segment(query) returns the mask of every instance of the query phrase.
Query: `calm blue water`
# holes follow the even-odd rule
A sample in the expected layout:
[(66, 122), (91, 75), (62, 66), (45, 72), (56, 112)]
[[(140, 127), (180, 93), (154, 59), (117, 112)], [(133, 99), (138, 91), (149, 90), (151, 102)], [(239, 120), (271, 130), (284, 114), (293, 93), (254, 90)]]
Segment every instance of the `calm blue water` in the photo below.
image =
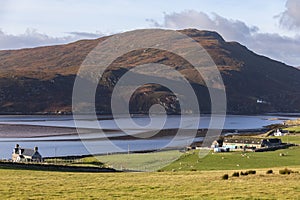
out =
[[(85, 128), (97, 128), (107, 129), (116, 130), (106, 134), (102, 134), (95, 129), (95, 133), (84, 134), (81, 138), (88, 139), (93, 139), (85, 142), (85, 145), (80, 141), (79, 135), (42, 137), (38, 138), (0, 138), (0, 158), (10, 159), (13, 147), (18, 142), (22, 147), (31, 148), (38, 146), (41, 154), (45, 157), (75, 155), (82, 155), (91, 153), (106, 153), (116, 151), (131, 151), (155, 149), (160, 149), (166, 147), (173, 138), (167, 137), (153, 139), (123, 140), (108, 140), (107, 137), (114, 137), (124, 135), (124, 131), (130, 134), (140, 133), (146, 131), (160, 129), (156, 124), (150, 124), (150, 119), (146, 117), (137, 117), (133, 118), (134, 122), (142, 127), (132, 127), (127, 118), (118, 118), (119, 122), (122, 126), (122, 132), (113, 119), (107, 119), (111, 116), (104, 116), (96, 122), (85, 118), (81, 120), (80, 125)], [(72, 116), (39, 116), (5, 115), (0, 117), (0, 124), (7, 124), (32, 125), (41, 126), (66, 127), (76, 127)], [(281, 123), (287, 119), (293, 119), (297, 117), (293, 116), (287, 116), (283, 117), (274, 115), (254, 116), (228, 115), (225, 120), (224, 129), (257, 129), (270, 124)], [(180, 116), (168, 116), (167, 120), (164, 122), (163, 129), (172, 129), (180, 127)], [(183, 147), (192, 142), (194, 138), (186, 137), (180, 137), (175, 140), (170, 147)], [(205, 115), (201, 117), (198, 128), (208, 128), (210, 121), (210, 117)], [(197, 118), (193, 117), (184, 118), (185, 122), (185, 129), (190, 129), (189, 124), (193, 124)], [(158, 121), (164, 120), (157, 116)], [(218, 125), (212, 128), (220, 129)], [(89, 152), (84, 146), (88, 145)], [(203, 138), (197, 138), (198, 141)]]

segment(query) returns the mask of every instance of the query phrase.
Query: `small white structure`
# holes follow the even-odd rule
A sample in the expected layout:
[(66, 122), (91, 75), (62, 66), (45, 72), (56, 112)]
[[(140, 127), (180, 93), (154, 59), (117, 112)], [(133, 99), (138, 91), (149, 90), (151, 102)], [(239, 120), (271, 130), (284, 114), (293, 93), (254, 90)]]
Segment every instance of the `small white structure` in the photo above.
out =
[(258, 104), (267, 104), (268, 102), (262, 99), (257, 99), (256, 102)]
[(212, 150), (215, 152), (227, 152), (230, 150), (223, 147), (217, 147)]
[(276, 129), (275, 133), (274, 131), (274, 136), (284, 136), (284, 133), (279, 130), (281, 129)]
[(211, 146), (212, 149), (218, 148), (220, 145), (216, 139), (215, 142), (214, 140)]

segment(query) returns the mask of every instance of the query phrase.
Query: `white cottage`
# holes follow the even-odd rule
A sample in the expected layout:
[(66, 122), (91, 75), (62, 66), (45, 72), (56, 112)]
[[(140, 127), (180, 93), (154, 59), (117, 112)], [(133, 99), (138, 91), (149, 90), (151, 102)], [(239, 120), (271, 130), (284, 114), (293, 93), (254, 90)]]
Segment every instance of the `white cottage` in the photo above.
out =
[(274, 136), (284, 136), (284, 134), (281, 130), (280, 132), (280, 129), (276, 129), (275, 133), (274, 131)]
[(40, 153), (38, 151), (38, 147), (33, 148), (35, 149), (30, 149), (22, 148), (18, 145), (20, 144), (16, 144), (15, 148), (13, 149), (12, 158), (13, 162), (29, 161), (38, 162), (42, 162), (42, 157)]

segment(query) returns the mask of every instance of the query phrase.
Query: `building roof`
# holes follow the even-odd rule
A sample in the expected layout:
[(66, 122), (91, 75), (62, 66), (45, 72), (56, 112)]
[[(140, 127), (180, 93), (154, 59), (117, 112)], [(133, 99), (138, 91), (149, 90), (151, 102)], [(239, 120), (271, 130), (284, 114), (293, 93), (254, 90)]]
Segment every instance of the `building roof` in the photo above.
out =
[(267, 144), (276, 144), (281, 143), (281, 139), (275, 138), (267, 138), (249, 137), (241, 137), (235, 136), (237, 137), (225, 137), (223, 142), (226, 143), (244, 144), (262, 144), (263, 142)]
[(264, 139), (262, 138), (246, 137), (230, 137), (228, 138), (224, 138), (224, 143), (232, 143), (247, 144), (261, 144)]
[(281, 143), (282, 142), (281, 139), (277, 138), (269, 138), (268, 141), (270, 143)]
[(33, 156), (35, 152), (33, 149), (23, 149), (22, 147), (21, 151), (22, 155), (27, 156)]

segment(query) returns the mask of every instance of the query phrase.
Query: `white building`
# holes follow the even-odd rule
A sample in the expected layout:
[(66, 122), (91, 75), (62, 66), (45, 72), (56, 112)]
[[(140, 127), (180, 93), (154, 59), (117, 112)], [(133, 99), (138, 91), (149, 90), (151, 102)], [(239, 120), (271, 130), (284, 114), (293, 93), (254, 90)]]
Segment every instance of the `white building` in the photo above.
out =
[(17, 143), (16, 146), (13, 150), (12, 158), (13, 162), (29, 161), (38, 162), (42, 162), (42, 157), (40, 153), (38, 151), (38, 147), (33, 148), (35, 149), (31, 149), (21, 148)]
[(274, 136), (284, 136), (284, 133), (279, 130), (281, 129), (276, 129), (275, 133), (274, 131)]

